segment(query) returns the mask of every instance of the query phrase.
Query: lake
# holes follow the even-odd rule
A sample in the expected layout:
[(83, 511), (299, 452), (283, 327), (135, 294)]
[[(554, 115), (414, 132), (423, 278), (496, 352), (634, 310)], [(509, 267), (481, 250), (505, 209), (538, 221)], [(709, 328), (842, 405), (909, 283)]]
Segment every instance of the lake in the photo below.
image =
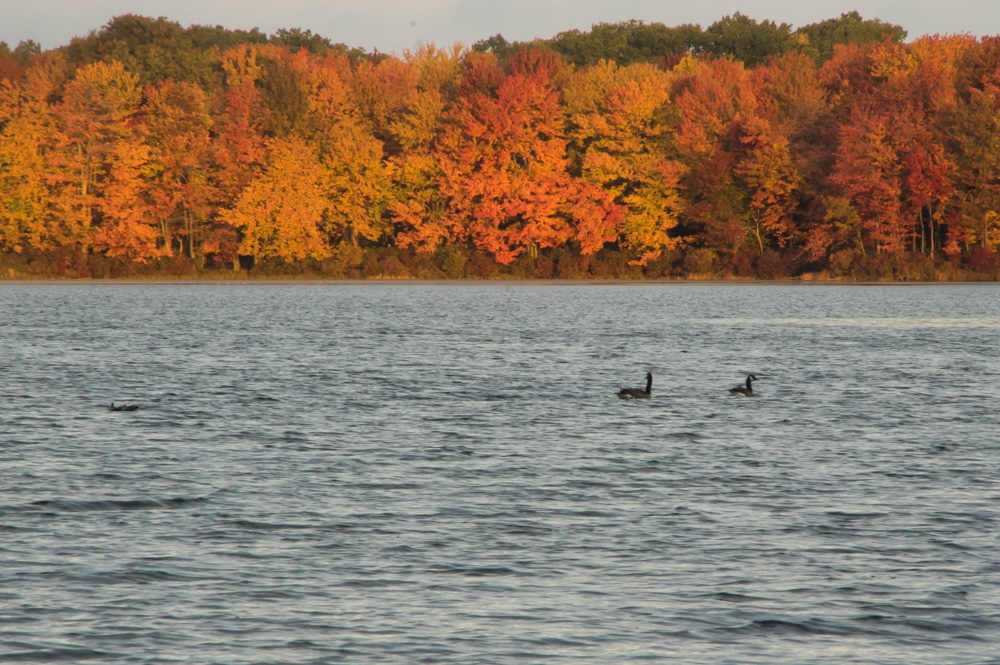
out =
[[(1000, 285), (887, 286), (703, 284), (202, 284), (4, 283), (0, 296), (0, 662), (200, 663), (573, 663), (892, 664), (997, 663), (1000, 641)], [(620, 387), (643, 387), (646, 371), (654, 375), (650, 400), (619, 400)], [(728, 395), (751, 372), (757, 397)], [(135, 412), (108, 412), (109, 403), (139, 405)]]

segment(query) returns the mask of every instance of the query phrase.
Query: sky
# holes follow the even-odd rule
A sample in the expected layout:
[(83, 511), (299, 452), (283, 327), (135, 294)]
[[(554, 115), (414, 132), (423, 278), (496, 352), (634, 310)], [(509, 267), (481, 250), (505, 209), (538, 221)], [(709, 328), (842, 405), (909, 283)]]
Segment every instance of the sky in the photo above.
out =
[(588, 30), (594, 23), (636, 20), (674, 25), (697, 23), (705, 29), (720, 18), (739, 12), (758, 21), (770, 20), (797, 28), (856, 10), (866, 19), (877, 19), (906, 28), (910, 39), (921, 35), (967, 33), (977, 36), (1000, 34), (1000, 2), (994, 0), (507, 0), (0, 0), (0, 39), (13, 48), (22, 40), (34, 40), (45, 50), (68, 44), (71, 39), (101, 28), (114, 16), (131, 13), (151, 17), (163, 16), (182, 25), (219, 25), (231, 29), (258, 29), (269, 35), (282, 28), (301, 28), (348, 46), (400, 55), (426, 42), (442, 48), (457, 43), (468, 46), (499, 33), (509, 41), (529, 41), (535, 38), (549, 38), (571, 29)]

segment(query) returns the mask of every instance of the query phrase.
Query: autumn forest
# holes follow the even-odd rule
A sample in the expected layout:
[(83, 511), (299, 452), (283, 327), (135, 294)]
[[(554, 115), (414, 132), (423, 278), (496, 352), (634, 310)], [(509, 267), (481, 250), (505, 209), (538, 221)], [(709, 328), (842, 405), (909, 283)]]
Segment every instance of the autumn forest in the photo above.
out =
[(903, 28), (850, 14), (797, 29), (736, 14), (707, 27), (626, 21), (521, 44), (496, 35), (470, 46), (421, 46), (400, 55), (363, 52), (297, 28), (270, 35), (125, 15), (63, 47), (43, 52), (33, 41), (0, 45), (0, 278), (212, 277), (447, 278), (1000, 280), (1000, 37), (908, 36)]

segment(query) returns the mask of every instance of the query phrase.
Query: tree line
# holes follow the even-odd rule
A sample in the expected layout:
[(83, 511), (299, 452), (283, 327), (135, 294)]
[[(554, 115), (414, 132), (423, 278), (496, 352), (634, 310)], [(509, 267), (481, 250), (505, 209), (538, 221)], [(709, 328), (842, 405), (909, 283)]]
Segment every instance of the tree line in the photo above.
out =
[(420, 277), (787, 277), (801, 275), (872, 279), (998, 279), (1000, 261), (1000, 38), (925, 36), (906, 43), (903, 28), (849, 14), (798, 29), (735, 14), (706, 28), (626, 21), (521, 44), (496, 35), (467, 48), (423, 46), (399, 56), (353, 49), (298, 28), (269, 35), (127, 15), (64, 47), (43, 52), (34, 42), (0, 46), (0, 262), (10, 275), (109, 276), (247, 270), (252, 274)]

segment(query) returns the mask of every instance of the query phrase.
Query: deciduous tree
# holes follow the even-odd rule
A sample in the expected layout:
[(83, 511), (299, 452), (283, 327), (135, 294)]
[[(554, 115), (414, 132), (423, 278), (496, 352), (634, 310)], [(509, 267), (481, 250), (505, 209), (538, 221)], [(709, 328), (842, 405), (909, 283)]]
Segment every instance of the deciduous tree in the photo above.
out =
[(239, 253), (257, 258), (275, 258), (292, 261), (308, 258), (321, 259), (331, 255), (326, 228), (330, 203), (325, 196), (323, 169), (312, 149), (299, 138), (289, 137), (284, 139), (273, 139), (268, 142), (267, 166), (239, 194), (231, 208), (224, 209), (219, 215), (223, 222), (242, 232)]
[(78, 217), (62, 215), (57, 203), (54, 189), (59, 167), (53, 162), (58, 143), (58, 121), (48, 100), (59, 92), (60, 83), (61, 58), (56, 57), (46, 66), (36, 66), (25, 72), (23, 79), (0, 81), (0, 249), (19, 253), (30, 247), (41, 250), (82, 242), (88, 230), (81, 225)]
[(567, 92), (569, 111), (573, 126), (570, 137), (580, 163), (581, 178), (599, 187), (614, 201), (620, 211), (619, 231), (622, 245), (639, 253), (637, 263), (644, 264), (660, 255), (663, 250), (676, 248), (682, 240), (672, 234), (683, 206), (679, 191), (684, 168), (677, 160), (670, 129), (675, 122), (676, 113), (670, 101), (669, 75), (649, 65), (633, 65), (623, 69), (607, 61), (578, 74)]
[(588, 253), (615, 237), (613, 209), (592, 190), (578, 185), (567, 173), (566, 140), (555, 80), (565, 74), (565, 66), (552, 54), (531, 51), (515, 55), (510, 74), (502, 71), (493, 55), (470, 54), (461, 94), (439, 141), (437, 153), (442, 172), (440, 189), (448, 204), (442, 219), (452, 239), (471, 242), (494, 255), (500, 263), (510, 263), (525, 251), (534, 252), (541, 247), (553, 247), (574, 239)]
[(217, 192), (213, 180), (210, 157), (212, 120), (208, 108), (208, 100), (200, 88), (190, 83), (166, 81), (154, 86), (147, 86), (142, 112), (146, 129), (145, 141), (149, 149), (149, 196), (152, 214), (158, 219), (162, 247), (165, 254), (172, 254), (175, 241), (180, 252), (186, 250), (189, 258), (195, 258), (196, 249), (205, 238), (204, 226), (215, 208)]

